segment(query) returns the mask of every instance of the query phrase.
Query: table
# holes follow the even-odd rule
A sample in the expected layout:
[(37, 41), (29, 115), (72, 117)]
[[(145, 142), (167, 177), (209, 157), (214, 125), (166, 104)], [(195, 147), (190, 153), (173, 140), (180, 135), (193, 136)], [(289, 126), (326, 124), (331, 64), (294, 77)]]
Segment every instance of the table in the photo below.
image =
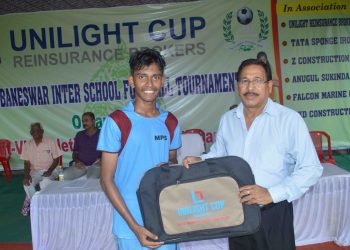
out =
[[(33, 250), (53, 249), (67, 249), (72, 250), (87, 249), (116, 250), (112, 232), (112, 207), (100, 186), (98, 180), (81, 180), (54, 182), (43, 191), (37, 194), (32, 198), (31, 209), (31, 222)], [(296, 245), (313, 244), (332, 241), (341, 246), (350, 245), (350, 173), (334, 165), (324, 163), (324, 172), (322, 177), (316, 185), (311, 188), (306, 194), (293, 203), (294, 211), (294, 221)], [(228, 249), (227, 238), (219, 239), (180, 243), (180, 250), (213, 250)]]
[(316, 185), (315, 185), (299, 199), (293, 203), (294, 213), (294, 224), (296, 240), (296, 245), (305, 245), (333, 241), (340, 246), (350, 246), (350, 173), (347, 171), (332, 164), (322, 164), (324, 167), (324, 171), (322, 177)]
[(73, 250), (116, 250), (114, 237), (112, 233), (112, 224), (113, 214), (111, 205), (101, 188), (98, 180), (94, 179), (79, 179), (77, 180), (60, 182), (56, 181), (52, 183), (43, 191), (33, 196), (31, 203), (31, 220), (32, 242), (34, 250), (62, 249)]

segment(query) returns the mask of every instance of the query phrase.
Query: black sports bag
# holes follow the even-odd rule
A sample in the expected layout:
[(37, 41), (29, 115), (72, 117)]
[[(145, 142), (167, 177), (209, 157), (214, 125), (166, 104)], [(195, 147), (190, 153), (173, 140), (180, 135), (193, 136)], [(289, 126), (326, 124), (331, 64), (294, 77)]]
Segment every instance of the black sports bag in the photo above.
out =
[(146, 172), (141, 181), (137, 194), (145, 227), (150, 231), (158, 236), (158, 240), (167, 243), (181, 242), (216, 238), (249, 235), (256, 232), (260, 225), (260, 209), (258, 205), (248, 205), (240, 203), (239, 194), (239, 187), (256, 184), (249, 164), (240, 157), (228, 156), (226, 157), (214, 158), (190, 165), (189, 169), (179, 165), (154, 167)]

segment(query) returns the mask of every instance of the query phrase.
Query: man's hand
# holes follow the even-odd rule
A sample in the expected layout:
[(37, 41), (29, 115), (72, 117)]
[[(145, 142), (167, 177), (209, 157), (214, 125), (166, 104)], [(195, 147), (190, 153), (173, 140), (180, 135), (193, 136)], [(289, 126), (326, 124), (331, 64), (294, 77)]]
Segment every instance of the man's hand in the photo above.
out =
[(24, 178), (22, 182), (23, 182), (23, 185), (28, 186), (29, 186), (32, 181), (32, 179), (30, 175), (29, 174), (25, 174)]
[(239, 189), (240, 193), (239, 194), (241, 203), (250, 204), (266, 205), (272, 202), (273, 202), (272, 198), (270, 194), (267, 189), (257, 185), (246, 185), (248, 186), (244, 186)]
[(53, 171), (49, 168), (48, 170), (44, 172), (42, 176), (47, 177), (51, 176), (52, 172)]
[(80, 169), (84, 169), (86, 167), (84, 163), (80, 161), (76, 161), (75, 163), (75, 167), (79, 168)]
[(157, 240), (158, 238), (157, 236), (149, 231), (144, 227), (138, 225), (136, 228), (136, 229), (133, 230), (136, 235), (142, 246), (150, 248), (157, 248), (164, 244), (164, 242), (157, 242), (148, 240), (147, 238), (149, 238), (153, 240)]
[(201, 161), (203, 160), (199, 157), (191, 156), (186, 156), (183, 160), (183, 166), (186, 166), (184, 167), (189, 168), (189, 164), (191, 164), (196, 163)]
[(99, 157), (93, 164), (95, 164), (101, 166), (101, 161)]

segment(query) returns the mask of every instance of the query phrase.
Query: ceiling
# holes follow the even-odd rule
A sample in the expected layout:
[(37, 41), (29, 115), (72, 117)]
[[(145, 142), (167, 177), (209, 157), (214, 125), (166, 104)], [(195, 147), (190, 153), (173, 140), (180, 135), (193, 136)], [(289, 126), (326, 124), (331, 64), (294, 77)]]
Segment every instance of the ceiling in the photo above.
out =
[(62, 10), (73, 9), (96, 8), (104, 8), (118, 6), (128, 6), (146, 4), (158, 4), (176, 2), (184, 2), (197, 1), (195, 0), (43, 0), (0, 0), (0, 15), (14, 13), (35, 12), (39, 11)]

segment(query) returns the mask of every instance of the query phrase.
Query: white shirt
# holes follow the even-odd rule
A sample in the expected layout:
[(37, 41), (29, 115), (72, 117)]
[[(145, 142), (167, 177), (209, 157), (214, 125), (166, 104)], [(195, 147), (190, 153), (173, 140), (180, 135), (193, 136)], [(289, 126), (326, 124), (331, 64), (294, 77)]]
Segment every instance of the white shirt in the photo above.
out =
[(25, 143), (20, 159), (25, 160), (30, 162), (31, 169), (31, 173), (33, 173), (42, 170), (48, 170), (54, 160), (62, 155), (62, 153), (57, 144), (53, 139), (45, 136), (43, 136), (42, 141), (37, 146), (33, 138)]
[(255, 177), (256, 184), (261, 186), (267, 188), (272, 198), (275, 203), (285, 200), (292, 201), (298, 198), (309, 189), (309, 187), (315, 184), (322, 174), (323, 168), (320, 163), (307, 127), (300, 115), (296, 112), (269, 99), (262, 113), (256, 117), (248, 131), (245, 121), (242, 103), (236, 108), (225, 113), (221, 118), (217, 134), (216, 142), (211, 147), (210, 152), (201, 156), (202, 159), (232, 155), (241, 157), (246, 160), (249, 164)]

